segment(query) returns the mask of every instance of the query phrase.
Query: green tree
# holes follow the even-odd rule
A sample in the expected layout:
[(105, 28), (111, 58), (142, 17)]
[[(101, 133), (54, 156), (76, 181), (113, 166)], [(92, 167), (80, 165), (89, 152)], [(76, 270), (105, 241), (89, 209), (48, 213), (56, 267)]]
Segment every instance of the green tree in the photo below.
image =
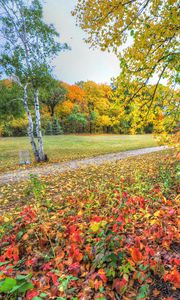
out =
[(24, 111), (23, 104), (21, 100), (22, 96), (22, 92), (19, 88), (18, 85), (8, 80), (2, 80), (0, 83), (0, 120), (1, 122), (6, 121), (9, 119), (22, 117), (24, 115)]
[(67, 92), (66, 88), (64, 87), (63, 83), (53, 79), (51, 81), (50, 79), (41, 93), (41, 99), (42, 103), (46, 105), (51, 115), (51, 117), (54, 117), (55, 111), (56, 106), (60, 103), (62, 103), (65, 99)]
[(70, 124), (70, 125), (72, 132), (83, 132), (85, 127), (87, 123), (87, 120), (85, 114), (80, 112), (79, 110), (79, 106), (77, 105), (76, 105), (73, 110), (71, 114), (69, 115), (67, 119)]

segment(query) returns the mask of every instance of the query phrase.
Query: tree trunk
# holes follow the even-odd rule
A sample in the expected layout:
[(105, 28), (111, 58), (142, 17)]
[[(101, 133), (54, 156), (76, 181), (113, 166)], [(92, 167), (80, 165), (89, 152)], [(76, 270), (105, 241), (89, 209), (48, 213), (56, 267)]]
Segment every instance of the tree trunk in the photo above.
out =
[(54, 115), (54, 108), (56, 107), (52, 106), (51, 107), (51, 116), (53, 119)]
[(42, 136), (41, 129), (41, 118), (40, 114), (39, 99), (39, 94), (38, 90), (35, 90), (34, 95), (35, 112), (36, 122), (36, 132), (38, 140), (39, 150), (39, 157), (40, 161), (44, 161), (45, 159), (44, 151), (43, 146)]
[(28, 135), (30, 139), (30, 142), (32, 146), (33, 151), (35, 158), (36, 161), (39, 161), (40, 159), (39, 154), (36, 143), (35, 142), (33, 130), (33, 122), (32, 118), (28, 105), (28, 101), (27, 88), (27, 84), (24, 88), (24, 96), (23, 100), (24, 108), (26, 112), (28, 119)]
[(92, 134), (92, 122), (90, 118), (89, 125), (89, 133)]

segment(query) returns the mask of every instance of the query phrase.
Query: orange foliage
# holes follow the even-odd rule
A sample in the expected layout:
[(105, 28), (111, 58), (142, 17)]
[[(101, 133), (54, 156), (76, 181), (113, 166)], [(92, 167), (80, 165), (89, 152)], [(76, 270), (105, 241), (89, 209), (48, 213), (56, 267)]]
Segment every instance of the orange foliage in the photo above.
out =
[(135, 263), (140, 262), (142, 259), (142, 255), (138, 248), (134, 248), (136, 247), (130, 249), (131, 255)]
[(74, 104), (69, 100), (64, 101), (62, 104), (57, 105), (56, 110), (56, 114), (59, 116), (65, 115), (66, 116), (70, 114), (71, 114), (72, 111), (74, 107)]
[(12, 80), (6, 79), (4, 80), (3, 81), (4, 86), (9, 87), (7, 88), (12, 88), (13, 82), (12, 84)]
[(79, 86), (75, 85), (72, 85), (68, 87), (68, 92), (67, 97), (70, 101), (78, 103), (80, 103), (84, 102), (85, 94), (85, 93)]

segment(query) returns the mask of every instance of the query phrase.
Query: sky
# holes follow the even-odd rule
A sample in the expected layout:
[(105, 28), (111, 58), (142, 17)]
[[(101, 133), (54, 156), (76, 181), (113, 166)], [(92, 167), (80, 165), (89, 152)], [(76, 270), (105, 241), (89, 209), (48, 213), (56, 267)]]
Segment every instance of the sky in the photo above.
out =
[(66, 42), (71, 47), (70, 51), (61, 52), (58, 56), (54, 61), (53, 64), (55, 66), (54, 73), (57, 79), (64, 81), (71, 84), (81, 80), (85, 81), (90, 80), (94, 81), (98, 83), (105, 83), (109, 84), (111, 82), (111, 78), (118, 76), (120, 72), (119, 61), (115, 55), (111, 53), (101, 51), (97, 49), (95, 50), (89, 48), (89, 45), (84, 42), (85, 33), (75, 24), (75, 17), (71, 16), (71, 12), (75, 6), (76, 0), (45, 0), (44, 9), (44, 17), (46, 22), (54, 24), (55, 28), (60, 34), (60, 42)]

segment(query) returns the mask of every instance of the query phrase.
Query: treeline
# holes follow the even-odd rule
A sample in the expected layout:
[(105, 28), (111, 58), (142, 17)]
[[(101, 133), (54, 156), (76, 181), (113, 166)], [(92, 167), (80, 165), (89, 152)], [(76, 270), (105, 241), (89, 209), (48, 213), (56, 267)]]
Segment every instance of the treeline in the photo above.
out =
[[(72, 85), (52, 79), (40, 91), (42, 130), (44, 135), (55, 135), (73, 133), (106, 133), (129, 134), (151, 133), (155, 131), (160, 132), (168, 129), (168, 126), (172, 124), (174, 116), (171, 113), (171, 108), (167, 104), (171, 96), (171, 90), (167, 86), (159, 85), (152, 107), (146, 106), (146, 99), (149, 104), (149, 98), (154, 87), (150, 85), (146, 87), (146, 91), (140, 92), (133, 97), (133, 102), (126, 101), (127, 95), (134, 95), (138, 87), (137, 81), (129, 87), (123, 87), (117, 79), (111, 86), (104, 84), (98, 84), (92, 81), (80, 82)], [(16, 84), (8, 80), (4, 80), (0, 82), (0, 136), (23, 136), (27, 134), (27, 128), (28, 124), (21, 99), (21, 92)], [(31, 102), (31, 91), (29, 91), (29, 101)], [(33, 112), (33, 102), (29, 104)], [(173, 92), (173, 96), (175, 100), (177, 95)]]

